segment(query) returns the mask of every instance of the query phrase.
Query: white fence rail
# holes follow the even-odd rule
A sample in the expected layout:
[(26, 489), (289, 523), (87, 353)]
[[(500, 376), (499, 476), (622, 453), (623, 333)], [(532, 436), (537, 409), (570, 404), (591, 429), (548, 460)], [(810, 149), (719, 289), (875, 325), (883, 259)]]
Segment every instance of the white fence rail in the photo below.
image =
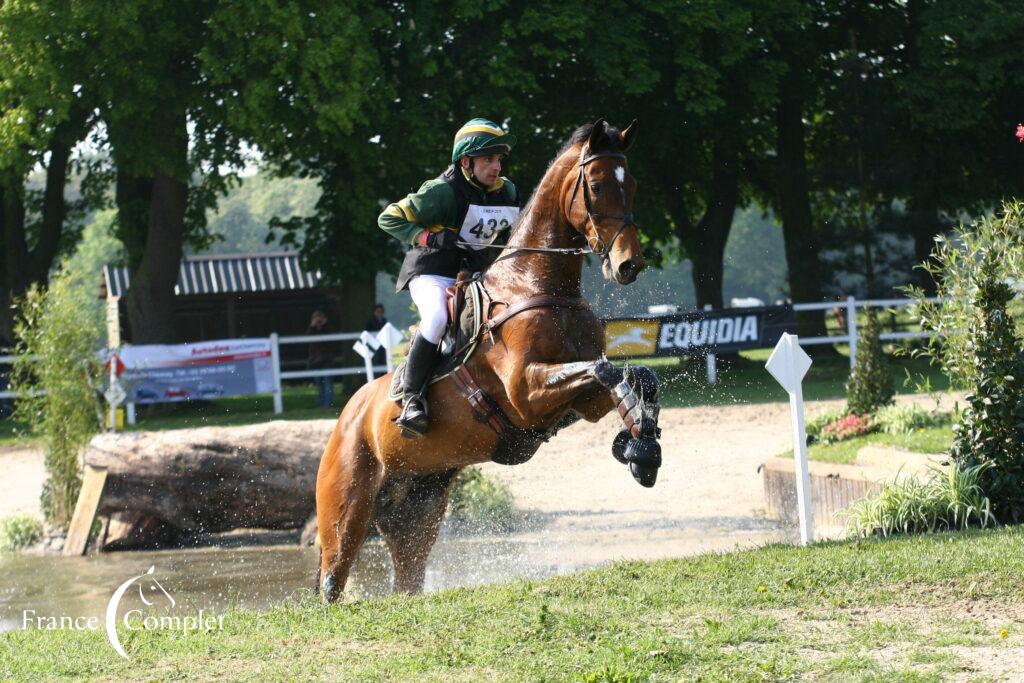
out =
[[(798, 340), (801, 346), (848, 343), (849, 347), (850, 368), (854, 367), (856, 363), (857, 344), (859, 337), (856, 313), (857, 308), (868, 309), (874, 308), (889, 309), (909, 308), (915, 301), (908, 299), (874, 299), (858, 300), (849, 295), (844, 301), (813, 303), (803, 303), (793, 304), (794, 311), (831, 310), (838, 308), (844, 308), (847, 330), (845, 335), (829, 335), (814, 337), (802, 337)], [(930, 333), (922, 331), (883, 332), (878, 337), (884, 341), (891, 341), (931, 337)], [(938, 300), (933, 298), (926, 301), (934, 302)]]
[[(368, 361), (362, 365), (311, 370), (281, 370), (281, 345), (338, 342), (367, 342), (367, 332), (345, 332), (322, 335), (279, 336), (275, 333), (270, 335), (273, 373), (273, 398), (274, 412), (279, 415), (284, 410), (282, 385), (285, 380), (309, 379), (313, 378), (364, 375), (371, 379), (373, 373), (389, 371), (391, 366), (392, 345), (384, 346), (388, 359), (387, 365), (374, 366)], [(914, 301), (907, 299), (874, 299), (858, 300), (851, 296), (842, 301), (793, 304), (795, 312), (818, 310), (830, 311), (838, 308), (845, 309), (846, 334), (811, 337), (802, 337), (798, 340), (801, 346), (809, 346), (825, 344), (848, 344), (851, 369), (855, 365), (858, 338), (857, 309), (894, 309), (908, 308)], [(929, 337), (931, 333), (920, 331), (898, 331), (879, 334), (881, 340), (894, 341)], [(714, 354), (707, 354), (708, 382), (713, 384), (718, 380)], [(128, 424), (135, 424), (135, 404), (126, 403)], [(12, 364), (16, 356), (10, 355), (0, 355), (0, 366)], [(5, 390), (0, 392), (0, 399), (17, 398), (17, 392)], [(928, 299), (933, 302), (938, 299)]]

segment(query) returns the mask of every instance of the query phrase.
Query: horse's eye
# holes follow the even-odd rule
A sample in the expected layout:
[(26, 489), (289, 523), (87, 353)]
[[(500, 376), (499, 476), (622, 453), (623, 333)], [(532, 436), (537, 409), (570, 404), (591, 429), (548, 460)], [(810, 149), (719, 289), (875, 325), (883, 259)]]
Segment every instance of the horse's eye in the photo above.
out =
[(590, 186), (593, 193), (596, 194), (600, 194), (601, 190), (601, 186), (600, 183), (594, 182), (590, 184)]

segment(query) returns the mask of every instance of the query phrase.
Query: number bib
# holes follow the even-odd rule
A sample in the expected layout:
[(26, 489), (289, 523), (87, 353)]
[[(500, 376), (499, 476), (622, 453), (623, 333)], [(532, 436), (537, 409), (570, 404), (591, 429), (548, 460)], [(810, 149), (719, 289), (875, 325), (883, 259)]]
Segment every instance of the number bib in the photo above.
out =
[(470, 204), (459, 233), (460, 239), (468, 244), (471, 249), (480, 250), (493, 243), (500, 233), (506, 230), (513, 224), (519, 213), (519, 208), (515, 206), (491, 206)]

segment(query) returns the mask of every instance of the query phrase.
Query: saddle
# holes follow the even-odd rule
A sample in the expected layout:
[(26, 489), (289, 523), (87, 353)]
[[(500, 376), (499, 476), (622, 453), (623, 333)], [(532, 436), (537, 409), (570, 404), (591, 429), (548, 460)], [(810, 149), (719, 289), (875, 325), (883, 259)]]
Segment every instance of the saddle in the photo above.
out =
[[(443, 379), (468, 360), (477, 347), (486, 319), (486, 310), (489, 305), (489, 299), (477, 278), (458, 279), (456, 284), (447, 288), (447, 302), (448, 324), (441, 346), (442, 355), (433, 372), (429, 381), (432, 384)], [(389, 400), (400, 401), (404, 399), (403, 380), (406, 365), (404, 361), (395, 369), (389, 391)]]

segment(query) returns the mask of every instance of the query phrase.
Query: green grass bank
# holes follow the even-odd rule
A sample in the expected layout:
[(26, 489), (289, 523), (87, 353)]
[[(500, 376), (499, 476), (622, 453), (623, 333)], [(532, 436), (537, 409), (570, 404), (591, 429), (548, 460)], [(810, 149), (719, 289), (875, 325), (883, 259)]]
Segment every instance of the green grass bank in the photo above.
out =
[(541, 582), (521, 581), (506, 585), (461, 589), (420, 597), (396, 597), (325, 607), (308, 596), (265, 612), (228, 611), (223, 630), (186, 637), (169, 632), (122, 632), (121, 638), (133, 661), (125, 662), (112, 651), (103, 632), (15, 631), (0, 635), (0, 679), (33, 681), (63, 678), (113, 680), (511, 680), (515, 681), (766, 680), (998, 680), (1024, 663), (1024, 528), (824, 544), (808, 548), (771, 546), (749, 551), (650, 563), (624, 563)]

